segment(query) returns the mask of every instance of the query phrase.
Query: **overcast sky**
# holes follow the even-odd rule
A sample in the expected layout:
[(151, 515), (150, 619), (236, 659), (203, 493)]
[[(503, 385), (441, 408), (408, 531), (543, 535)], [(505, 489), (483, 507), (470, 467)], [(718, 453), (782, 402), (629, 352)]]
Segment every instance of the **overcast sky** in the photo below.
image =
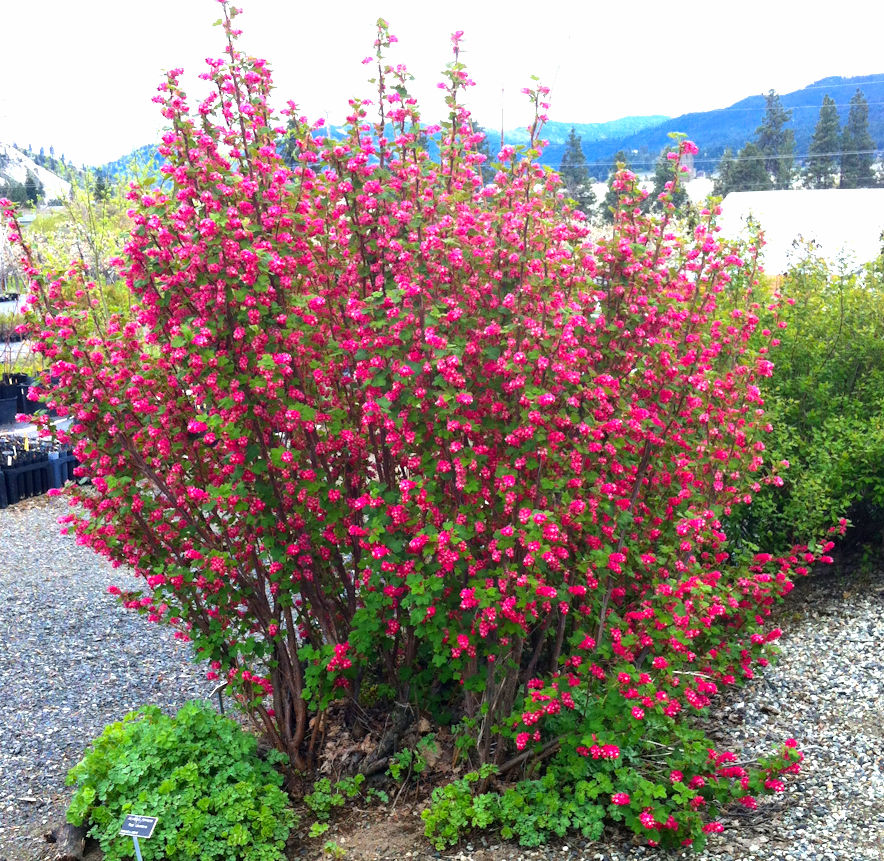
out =
[[(849, 76), (884, 72), (881, 42), (884, 7), (861, 0), (843, 0), (815, 12), (809, 4), (771, 0), (733, 0), (729, 3), (549, 1), (535, 4), (475, 0), (241, 0), (242, 49), (271, 61), (279, 104), (292, 97), (309, 117), (341, 121), (350, 95), (370, 96), (369, 67), (360, 63), (371, 51), (377, 16), (385, 16), (399, 41), (389, 60), (407, 65), (416, 78), (413, 86), (427, 122), (439, 119), (438, 72), (449, 59), (449, 34), (457, 29), (465, 32), (463, 57), (477, 83), (467, 100), (480, 124), (495, 128), (516, 127), (529, 121), (521, 89), (533, 74), (552, 87), (550, 119), (566, 122), (602, 122), (628, 115), (678, 114), (724, 107), (744, 97), (774, 89), (783, 94), (831, 75)], [(222, 56), (221, 31), (211, 26), (221, 11), (214, 0), (75, 0), (0, 0), (0, 141), (53, 149), (76, 163), (99, 164), (156, 140), (163, 121), (151, 100), (165, 68), (182, 66), (187, 91), (199, 94), (205, 58)]]

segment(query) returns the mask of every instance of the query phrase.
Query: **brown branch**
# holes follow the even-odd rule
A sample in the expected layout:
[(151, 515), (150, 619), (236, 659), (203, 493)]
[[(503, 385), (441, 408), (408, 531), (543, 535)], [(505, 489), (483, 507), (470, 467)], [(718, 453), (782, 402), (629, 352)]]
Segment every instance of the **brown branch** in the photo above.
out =
[(534, 757), (534, 764), (538, 763), (552, 756), (560, 750), (561, 746), (561, 739), (554, 739), (546, 744), (540, 751), (535, 754), (532, 750), (527, 750), (520, 754), (510, 759), (499, 767), (498, 774), (501, 776), (505, 775), (521, 764)]

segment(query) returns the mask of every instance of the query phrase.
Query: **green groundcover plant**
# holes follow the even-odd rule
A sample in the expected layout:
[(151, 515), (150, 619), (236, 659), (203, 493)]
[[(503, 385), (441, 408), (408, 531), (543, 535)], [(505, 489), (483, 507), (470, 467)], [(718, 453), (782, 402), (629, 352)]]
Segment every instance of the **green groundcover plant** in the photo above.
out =
[(251, 861), (273, 861), (284, 858), (285, 842), (295, 823), (281, 773), (272, 766), (281, 756), (274, 751), (266, 761), (257, 756), (257, 740), (232, 720), (216, 713), (207, 704), (192, 702), (184, 706), (171, 718), (155, 707), (146, 707), (107, 727), (87, 751), (83, 759), (69, 772), (68, 783), (77, 786), (67, 817), (73, 825), (89, 825), (89, 834), (98, 840), (107, 861), (121, 861), (132, 857), (132, 838), (118, 836), (124, 819), (129, 813), (158, 817), (157, 827), (150, 840), (140, 842), (144, 859), (247, 859)]
[[(132, 234), (118, 263), (134, 299), (132, 313), (95, 327), (96, 290), (80, 263), (63, 272), (42, 272), (23, 247), (31, 288), (28, 330), (54, 376), (48, 402), (72, 423), (57, 435), (71, 444), (92, 487), (67, 490), (76, 504), (66, 521), (85, 545), (140, 574), (145, 588), (120, 595), (123, 602), (186, 638), (272, 745), (288, 757), (293, 788), (319, 767), (325, 718), (402, 708), (463, 731), (457, 742), (479, 776), (439, 792), (470, 792), (468, 826), (495, 825), (530, 842), (572, 827), (595, 833), (602, 818), (621, 820), (652, 844), (701, 844), (722, 804), (783, 790), (782, 774), (797, 771), (801, 757), (791, 740), (768, 760), (748, 765), (690, 733), (691, 716), (708, 709), (721, 689), (752, 677), (775, 651), (771, 610), (830, 545), (795, 546), (782, 553), (734, 553), (722, 521), (778, 476), (775, 463), (764, 472), (766, 420), (759, 386), (772, 374), (780, 298), (758, 295), (756, 244), (721, 239), (713, 206), (680, 220), (673, 204), (683, 157), (698, 150), (684, 139), (667, 157), (674, 172), (650, 214), (634, 173), (619, 171), (612, 234), (599, 239), (565, 199), (558, 176), (538, 163), (548, 90), (537, 83), (525, 91), (535, 111), (526, 148), (502, 147), (489, 182), (482, 180), (482, 141), (461, 98), (472, 82), (460, 58), (460, 32), (443, 83), (448, 113), (440, 124), (424, 126), (404, 67), (386, 61), (394, 39), (380, 20), (372, 64), (377, 100), (351, 100), (346, 129), (338, 140), (289, 103), (285, 127), (267, 107), (272, 80), (266, 63), (238, 51), (232, 10), (224, 4), (225, 58), (208, 60), (208, 94), (192, 109), (174, 69), (156, 97), (170, 130), (163, 136), (161, 182), (131, 187)], [(549, 783), (596, 805), (555, 814)], [(430, 811), (427, 829), (436, 841), (456, 840), (460, 830)]]

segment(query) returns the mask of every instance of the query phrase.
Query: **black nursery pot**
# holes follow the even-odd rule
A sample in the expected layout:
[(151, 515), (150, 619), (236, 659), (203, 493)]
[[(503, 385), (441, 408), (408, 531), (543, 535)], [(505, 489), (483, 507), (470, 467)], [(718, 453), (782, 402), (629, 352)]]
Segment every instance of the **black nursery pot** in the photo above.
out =
[(15, 423), (15, 417), (18, 412), (18, 397), (0, 397), (0, 425), (9, 425)]

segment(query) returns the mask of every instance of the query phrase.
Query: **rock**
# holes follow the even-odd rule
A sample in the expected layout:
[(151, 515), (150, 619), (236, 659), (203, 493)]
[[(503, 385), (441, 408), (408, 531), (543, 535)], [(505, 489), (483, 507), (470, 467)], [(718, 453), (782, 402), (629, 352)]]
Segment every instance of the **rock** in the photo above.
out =
[(65, 822), (51, 831), (46, 837), (46, 841), (54, 845), (53, 850), (49, 856), (50, 861), (82, 861), (85, 849), (86, 829)]

